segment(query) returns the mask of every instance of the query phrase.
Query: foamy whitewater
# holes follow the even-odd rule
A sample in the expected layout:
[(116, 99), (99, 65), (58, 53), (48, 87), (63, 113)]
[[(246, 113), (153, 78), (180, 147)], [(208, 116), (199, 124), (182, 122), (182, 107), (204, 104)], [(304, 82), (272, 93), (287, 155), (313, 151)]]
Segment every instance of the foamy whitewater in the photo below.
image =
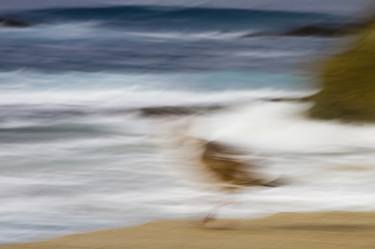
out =
[[(198, 176), (195, 170), (200, 150), (189, 140), (196, 138), (220, 141), (247, 149), (249, 158), (258, 162), (260, 172), (269, 178), (284, 177), (291, 184), (275, 189), (246, 189), (231, 197), (236, 203), (221, 210), (220, 217), (253, 217), (286, 211), (349, 210), (372, 210), (375, 205), (375, 167), (374, 162), (375, 126), (309, 120), (303, 115), (311, 103), (276, 102), (266, 101), (271, 98), (308, 96), (317, 90), (306, 70), (305, 66), (330, 52), (336, 39), (283, 37), (247, 37), (243, 35), (276, 28), (281, 30), (306, 23), (337, 21), (337, 17), (322, 14), (234, 10), (153, 8), (149, 7), (123, 7), (119, 8), (66, 9), (21, 12), (13, 15), (32, 21), (36, 25), (23, 29), (0, 28), (0, 186), (0, 243), (27, 241), (98, 229), (129, 226), (159, 219), (193, 217), (202, 217), (222, 196)], [(146, 116), (141, 108), (166, 106), (195, 108), (219, 106), (223, 109), (215, 111), (202, 111), (197, 114), (173, 116)]]

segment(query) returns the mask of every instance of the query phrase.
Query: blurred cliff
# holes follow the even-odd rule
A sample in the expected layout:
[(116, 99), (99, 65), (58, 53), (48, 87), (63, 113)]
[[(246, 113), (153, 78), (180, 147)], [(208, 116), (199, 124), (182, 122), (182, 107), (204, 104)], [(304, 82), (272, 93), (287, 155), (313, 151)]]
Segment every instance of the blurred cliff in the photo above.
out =
[(321, 90), (314, 98), (314, 104), (309, 113), (311, 117), (322, 119), (338, 119), (344, 121), (362, 122), (365, 121), (375, 121), (375, 21), (374, 16), (363, 23), (361, 27), (356, 30), (356, 36), (352, 45), (343, 52), (332, 57), (323, 63), (322, 67), (323, 69), (320, 75), (320, 83)]

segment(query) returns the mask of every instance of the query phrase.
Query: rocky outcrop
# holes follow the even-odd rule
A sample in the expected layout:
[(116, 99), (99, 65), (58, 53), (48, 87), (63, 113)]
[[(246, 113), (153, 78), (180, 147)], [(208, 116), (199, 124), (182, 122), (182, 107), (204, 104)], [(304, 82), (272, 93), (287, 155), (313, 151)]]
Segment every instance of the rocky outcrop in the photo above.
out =
[(375, 24), (375, 18), (372, 22), (368, 22), (365, 28), (359, 33), (358, 38), (349, 49), (328, 59), (322, 66), (322, 72), (319, 79), (321, 91), (313, 97), (314, 105), (309, 113), (311, 117), (322, 119), (336, 119), (348, 122), (375, 122)]

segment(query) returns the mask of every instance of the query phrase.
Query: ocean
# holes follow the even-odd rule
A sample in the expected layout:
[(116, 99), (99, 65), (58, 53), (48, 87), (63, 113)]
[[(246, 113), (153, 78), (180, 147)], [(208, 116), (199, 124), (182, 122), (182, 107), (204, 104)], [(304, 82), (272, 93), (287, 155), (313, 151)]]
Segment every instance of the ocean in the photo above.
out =
[[(0, 27), (0, 243), (22, 242), (99, 229), (129, 226), (160, 219), (202, 217), (222, 195), (198, 179), (195, 170), (199, 154), (188, 139), (195, 138), (219, 141), (246, 148), (248, 156), (259, 163), (261, 172), (270, 177), (286, 177), (291, 184), (278, 188), (261, 190), (246, 189), (232, 196), (236, 203), (221, 210), (220, 217), (256, 217), (280, 212), (330, 210), (371, 210), (375, 204), (375, 167), (373, 163), (375, 144), (375, 127), (370, 125), (344, 124), (334, 121), (316, 121), (307, 119), (304, 114), (311, 104), (307, 103), (266, 101), (271, 98), (308, 96), (318, 90), (316, 70), (321, 59), (337, 51), (347, 40), (339, 38), (276, 36), (259, 34), (285, 31), (305, 25), (346, 23), (349, 18), (345, 16), (317, 13), (228, 9), (145, 6), (125, 6), (29, 10), (3, 14), (33, 23), (27, 28)], [(190, 109), (182, 115), (150, 115), (146, 110), (162, 110), (167, 107)]]

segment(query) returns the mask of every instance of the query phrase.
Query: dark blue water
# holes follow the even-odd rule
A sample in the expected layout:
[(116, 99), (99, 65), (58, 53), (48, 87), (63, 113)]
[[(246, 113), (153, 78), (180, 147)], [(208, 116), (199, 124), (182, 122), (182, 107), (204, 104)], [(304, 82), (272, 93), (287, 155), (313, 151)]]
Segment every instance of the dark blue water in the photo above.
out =
[(103, 25), (114, 26), (117, 24), (121, 28), (127, 28), (149, 30), (153, 29), (162, 30), (176, 29), (195, 30), (213, 29), (225, 31), (227, 28), (229, 31), (236, 30), (245, 30), (251, 27), (261, 27), (269, 29), (286, 28), (296, 25), (340, 22), (344, 21), (343, 16), (305, 12), (271, 11), (236, 9), (205, 8), (193, 7), (194, 8), (180, 7), (140, 6), (118, 6), (114, 7), (103, 7), (56, 9), (49, 9), (14, 13), (14, 16), (22, 17), (28, 20), (40, 23), (51, 23), (73, 21), (101, 21)]
[(299, 26), (315, 24), (335, 24), (347, 22), (347, 18), (326, 14), (228, 9), (148, 7), (131, 6), (125, 7), (56, 9), (10, 13), (6, 15), (33, 23), (32, 27), (20, 30), (11, 30), (1, 29), (0, 50), (0, 70), (5, 71), (20, 69), (28, 69), (46, 71), (129, 71), (136, 72), (151, 71), (155, 72), (186, 71), (217, 71), (226, 70), (230, 71), (265, 70), (277, 71), (293, 66), (306, 58), (309, 54), (318, 52), (329, 43), (328, 39), (279, 37), (249, 37), (248, 35), (259, 32), (282, 32)]

